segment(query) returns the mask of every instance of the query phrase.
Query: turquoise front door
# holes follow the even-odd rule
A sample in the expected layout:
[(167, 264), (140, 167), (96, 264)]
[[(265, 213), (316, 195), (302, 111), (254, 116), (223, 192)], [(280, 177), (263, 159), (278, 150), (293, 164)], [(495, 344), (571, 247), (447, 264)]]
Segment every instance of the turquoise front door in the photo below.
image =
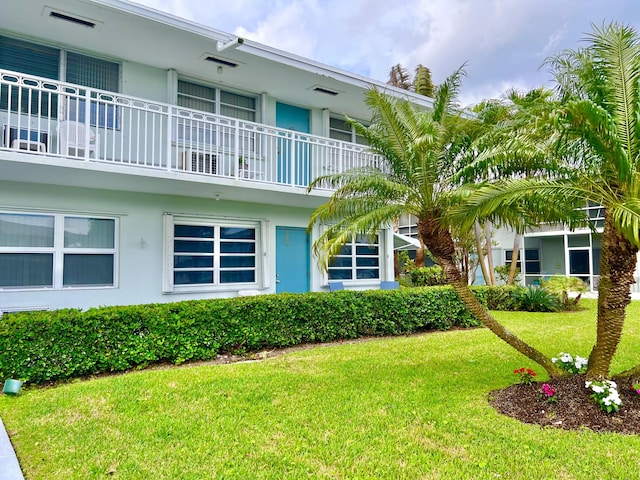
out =
[[(304, 140), (304, 135), (294, 139), (289, 134), (282, 134), (282, 138), (278, 138), (278, 182), (300, 186), (308, 186), (310, 179), (310, 154), (309, 145)], [(306, 109), (277, 102), (276, 107), (276, 126), (282, 128), (302, 133), (310, 133), (310, 112)]]
[(305, 228), (293, 227), (286, 227), (276, 226), (276, 293), (282, 292), (301, 293), (309, 291), (310, 263), (310, 250), (309, 237)]

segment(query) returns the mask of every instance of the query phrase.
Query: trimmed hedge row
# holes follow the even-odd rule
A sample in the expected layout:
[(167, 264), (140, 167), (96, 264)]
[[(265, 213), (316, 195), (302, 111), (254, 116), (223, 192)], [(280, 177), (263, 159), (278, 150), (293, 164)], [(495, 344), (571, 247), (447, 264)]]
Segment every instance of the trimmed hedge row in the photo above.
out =
[[(405, 334), (425, 330), (477, 326), (478, 322), (470, 314), (449, 286), (389, 291), (343, 291), (330, 293), (285, 294), (179, 302), (175, 303), (95, 308), (85, 311), (71, 309), (10, 314), (0, 318), (0, 378), (18, 378), (34, 383), (144, 367), (152, 363), (167, 362), (178, 364), (182, 362), (211, 359), (224, 352), (241, 353), (311, 342), (322, 342), (368, 336)], [(478, 287), (477, 294), (483, 303), (494, 303), (495, 294)]]

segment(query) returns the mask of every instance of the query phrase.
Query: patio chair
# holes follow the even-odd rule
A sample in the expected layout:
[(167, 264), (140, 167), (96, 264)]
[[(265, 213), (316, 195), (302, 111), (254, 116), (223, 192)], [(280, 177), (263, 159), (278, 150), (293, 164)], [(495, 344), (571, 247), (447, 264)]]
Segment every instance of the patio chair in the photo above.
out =
[[(59, 153), (63, 155), (84, 157), (86, 152), (90, 157), (93, 152), (93, 158), (97, 158), (99, 150), (99, 136), (91, 129), (84, 124), (76, 121), (65, 120), (59, 122), (57, 128), (59, 147)], [(86, 128), (90, 129), (88, 136), (89, 141), (88, 145), (85, 145), (87, 134)]]

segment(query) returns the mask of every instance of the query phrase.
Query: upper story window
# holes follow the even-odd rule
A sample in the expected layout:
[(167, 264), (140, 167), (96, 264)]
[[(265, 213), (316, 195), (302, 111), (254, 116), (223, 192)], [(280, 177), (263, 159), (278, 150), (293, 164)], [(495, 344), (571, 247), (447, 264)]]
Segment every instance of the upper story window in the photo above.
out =
[(117, 248), (116, 243), (117, 220), (112, 218), (77, 216), (73, 215), (0, 212), (0, 288), (16, 288), (21, 289), (36, 288), (111, 287), (115, 285)]
[(380, 252), (379, 237), (358, 236), (350, 242), (343, 245), (339, 253), (332, 258), (328, 267), (328, 280), (361, 280), (380, 279)]
[(215, 114), (218, 114), (243, 120), (252, 121), (256, 121), (256, 98), (251, 96), (241, 94), (222, 90), (214, 87), (202, 85), (184, 80), (178, 80), (178, 105), (188, 108)]
[[(25, 74), (63, 81), (81, 86), (114, 92), (118, 92), (120, 83), (120, 64), (110, 61), (12, 38), (0, 36), (0, 69), (10, 70)], [(12, 85), (0, 85), (0, 109), (15, 111), (32, 115), (57, 118), (59, 95), (47, 89), (39, 90), (30, 85), (22, 86)], [(113, 106), (91, 102), (90, 111), (92, 125), (108, 126), (112, 128), (116, 123), (116, 110)], [(70, 93), (64, 105), (67, 119), (84, 122), (85, 111), (83, 101), (77, 101)]]
[(64, 81), (87, 87), (116, 92), (119, 91), (119, 85), (120, 65), (117, 63), (85, 55), (4, 36), (0, 36), (0, 69), (11, 70), (22, 73), (51, 79)]
[(343, 118), (331, 117), (329, 129), (330, 138), (347, 142), (363, 145), (367, 145), (366, 139), (360, 135), (358, 135), (352, 125)]

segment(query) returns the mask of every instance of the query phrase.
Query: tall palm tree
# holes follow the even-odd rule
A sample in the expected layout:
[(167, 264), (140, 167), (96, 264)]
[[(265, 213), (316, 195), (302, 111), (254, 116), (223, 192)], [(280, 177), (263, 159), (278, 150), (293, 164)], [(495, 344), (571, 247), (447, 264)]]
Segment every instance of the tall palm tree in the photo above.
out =
[[(560, 202), (570, 201), (585, 206), (588, 200), (605, 207), (604, 230), (602, 236), (596, 343), (589, 356), (588, 378), (603, 378), (609, 375), (610, 366), (621, 337), (640, 243), (640, 34), (633, 27), (612, 23), (601, 27), (594, 26), (587, 38), (588, 47), (578, 50), (567, 50), (548, 60), (557, 82), (559, 100), (549, 113), (538, 115), (532, 126), (544, 128), (549, 134), (545, 143), (540, 143), (538, 133), (532, 146), (524, 147), (531, 138), (519, 137), (521, 147), (544, 149), (549, 158), (562, 158), (570, 168), (554, 179), (506, 180), (482, 188), (470, 196), (470, 206), (463, 210), (464, 215), (488, 215), (514, 202), (543, 210)], [(640, 365), (627, 373), (640, 374)]]
[[(399, 63), (391, 67), (387, 84), (406, 90), (412, 91), (419, 94), (432, 98), (435, 96), (436, 87), (434, 86), (430, 69), (419, 63), (416, 68), (412, 79), (410, 73)], [(416, 265), (420, 267), (424, 266), (424, 244), (422, 242), (416, 251), (415, 261)], [(394, 270), (397, 276), (399, 274), (398, 255), (394, 251)], [(394, 224), (394, 228), (397, 227), (397, 220)]]
[(477, 299), (461, 276), (454, 258), (455, 248), (451, 232), (448, 214), (458, 197), (453, 194), (461, 185), (458, 175), (466, 149), (471, 145), (469, 132), (474, 126), (474, 121), (454, 111), (455, 99), (464, 72), (462, 68), (452, 74), (437, 90), (432, 110), (419, 110), (405, 100), (391, 98), (374, 88), (367, 93), (366, 102), (373, 112), (372, 124), (368, 127), (352, 122), (358, 133), (367, 139), (370, 148), (382, 157), (380, 168), (356, 169), (316, 179), (309, 188), (328, 181), (337, 189), (330, 200), (312, 214), (309, 229), (316, 223), (327, 227), (314, 244), (314, 251), (321, 265), (326, 265), (330, 257), (355, 236), (364, 233), (373, 235), (403, 214), (414, 215), (417, 219), (419, 237), (443, 269), (447, 279), (471, 312), (496, 335), (539, 364), (552, 376), (562, 375), (562, 371), (546, 356), (508, 331), (490, 315)]

